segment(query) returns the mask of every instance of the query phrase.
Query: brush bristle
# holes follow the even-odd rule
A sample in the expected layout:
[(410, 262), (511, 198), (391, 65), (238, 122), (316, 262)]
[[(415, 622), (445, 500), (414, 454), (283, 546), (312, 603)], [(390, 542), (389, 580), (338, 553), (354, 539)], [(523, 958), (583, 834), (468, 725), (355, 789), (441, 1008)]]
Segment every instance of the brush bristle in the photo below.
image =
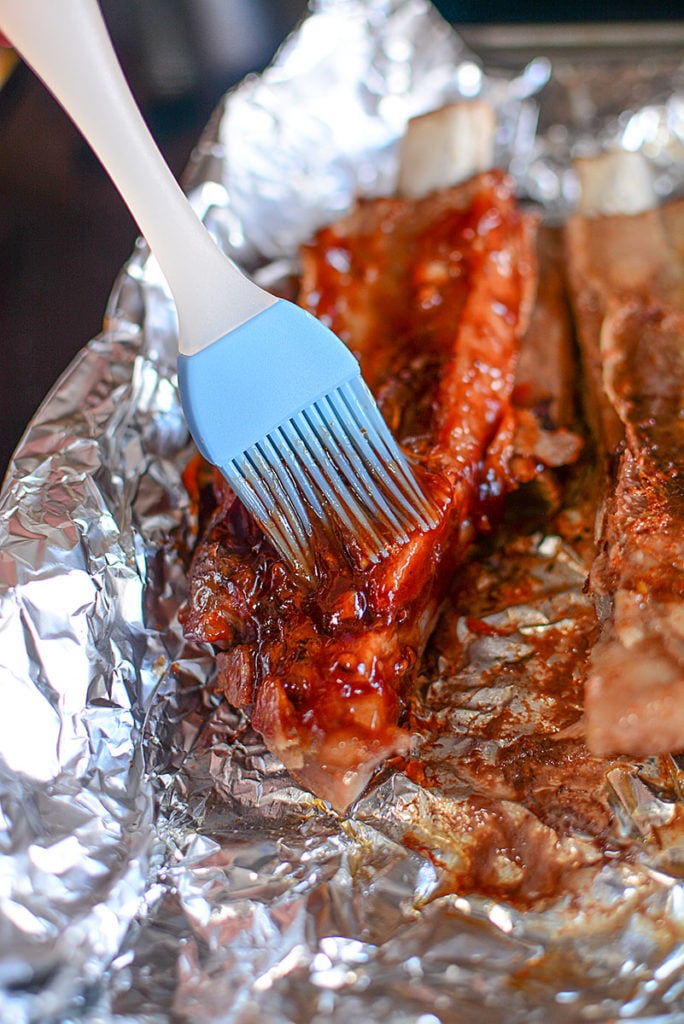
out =
[(407, 460), (393, 438), (361, 377), (343, 385), (296, 414), (222, 469), (239, 498), (266, 531), (283, 558), (301, 574), (312, 576), (316, 567), (312, 546), (312, 517), (347, 535), (366, 560), (378, 561), (392, 544), (405, 543), (415, 530), (426, 530), (437, 524), (437, 512), (420, 489)]

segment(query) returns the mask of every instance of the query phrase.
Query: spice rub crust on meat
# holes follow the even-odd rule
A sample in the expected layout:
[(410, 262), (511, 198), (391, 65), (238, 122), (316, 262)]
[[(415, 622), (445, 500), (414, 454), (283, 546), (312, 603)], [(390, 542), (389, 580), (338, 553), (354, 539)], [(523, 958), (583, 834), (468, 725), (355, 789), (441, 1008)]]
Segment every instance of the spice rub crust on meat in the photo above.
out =
[(583, 360), (588, 409), (605, 469), (597, 523), (597, 555), (588, 580), (603, 627), (591, 654), (585, 697), (586, 740), (594, 753), (601, 755), (620, 753), (639, 757), (684, 750), (684, 202), (679, 200), (637, 214), (596, 217), (574, 216), (566, 226), (569, 279)]
[(604, 509), (601, 548), (589, 578), (605, 619), (601, 635), (593, 650), (585, 694), (587, 741), (598, 754), (627, 753), (641, 757), (684, 749), (684, 417), (684, 313), (634, 302), (615, 311), (604, 321), (604, 375), (608, 394), (624, 426), (625, 438), (617, 467), (614, 486)]
[[(184, 624), (187, 636), (217, 645), (217, 687), (234, 706), (250, 706), (254, 726), (297, 781), (341, 810), (357, 798), (381, 763), (409, 751), (409, 734), (402, 726), (402, 714), (445, 594), (477, 531), (488, 530), (499, 515), (504, 495), (516, 485), (514, 382), (520, 342), (528, 324), (536, 290), (535, 218), (518, 210), (509, 178), (493, 170), (427, 198), (362, 201), (347, 218), (322, 230), (304, 252), (301, 303), (331, 327), (352, 349), (392, 431), (413, 459), (420, 480), (441, 511), (436, 527), (389, 551), (379, 564), (358, 565), (330, 538), (318, 540), (318, 575), (312, 588), (302, 588), (225, 485), (215, 479), (215, 508), (193, 558)], [(544, 461), (535, 453), (533, 462), (541, 469)]]

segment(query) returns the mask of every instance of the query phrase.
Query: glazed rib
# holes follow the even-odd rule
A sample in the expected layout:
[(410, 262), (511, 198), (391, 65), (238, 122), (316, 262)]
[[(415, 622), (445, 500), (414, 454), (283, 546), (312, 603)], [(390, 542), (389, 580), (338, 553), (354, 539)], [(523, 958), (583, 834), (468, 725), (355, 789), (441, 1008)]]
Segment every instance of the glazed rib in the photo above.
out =
[(445, 192), (419, 200), (385, 199), (360, 203), (348, 218), (322, 231), (305, 252), (301, 301), (351, 346), (394, 434), (413, 456), (420, 476), (442, 510), (437, 527), (392, 550), (379, 564), (359, 568), (344, 557), (334, 538), (319, 539), (317, 585), (310, 591), (302, 590), (230, 493), (219, 484), (213, 518), (192, 562), (190, 599), (183, 618), (187, 635), (219, 646), (217, 686), (234, 705), (251, 705), (253, 724), (296, 780), (340, 809), (353, 802), (385, 759), (409, 752), (409, 736), (401, 726), (401, 715), (446, 589), (477, 530), (489, 528), (498, 515), (503, 497), (515, 482), (511, 464), (516, 421), (512, 398), (519, 341), (527, 326), (535, 288), (534, 218), (518, 212), (508, 178), (490, 171)]
[(586, 738), (593, 753), (644, 756), (684, 749), (684, 375), (684, 203), (676, 202), (632, 216), (572, 219), (566, 228), (573, 301), (584, 362), (591, 417), (605, 462), (607, 484), (597, 527), (598, 554), (589, 577), (602, 625), (601, 635), (592, 652), (585, 699)]

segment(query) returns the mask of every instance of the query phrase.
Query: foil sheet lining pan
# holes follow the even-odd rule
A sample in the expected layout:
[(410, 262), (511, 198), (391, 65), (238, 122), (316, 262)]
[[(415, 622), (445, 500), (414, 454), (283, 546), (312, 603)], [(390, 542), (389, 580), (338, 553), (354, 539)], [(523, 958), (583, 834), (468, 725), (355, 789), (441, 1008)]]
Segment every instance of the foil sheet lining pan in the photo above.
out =
[[(183, 550), (193, 525), (180, 474), (193, 451), (179, 406), (175, 375), (176, 318), (164, 281), (141, 242), (114, 286), (102, 334), (83, 349), (36, 414), (12, 461), (0, 501), (0, 871), (0, 1019), (10, 1024), (57, 1020), (109, 1024), (199, 1021), (282, 1024), (347, 1020), (410, 1022), (684, 1020), (684, 869), (682, 775), (678, 761), (600, 764), (579, 756), (572, 728), (553, 732), (570, 710), (549, 683), (549, 667), (575, 657), (591, 637), (592, 615), (584, 589), (587, 547), (572, 526), (581, 502), (524, 539), (511, 537), (466, 574), (440, 628), (458, 639), (462, 656), (456, 665), (440, 654), (439, 633), (412, 716), (417, 748), (408, 765), (390, 767), (344, 820), (294, 786), (240, 713), (215, 703), (204, 688), (214, 669), (211, 652), (186, 643), (176, 617), (186, 589)], [(663, 196), (679, 192), (684, 164), (682, 66), (675, 55), (630, 66), (554, 65), (542, 54), (514, 72), (484, 66), (425, 0), (320, 0), (268, 70), (228, 94), (198, 145), (185, 181), (194, 203), (222, 247), (267, 283), (284, 279), (296, 266), (297, 245), (361, 194), (383, 194), (393, 189), (396, 145), (408, 117), (460, 96), (486, 96), (499, 113), (498, 158), (514, 173), (522, 199), (539, 202), (553, 220), (570, 210), (576, 193), (570, 155), (617, 142), (647, 154)], [(515, 601), (501, 586), (501, 565), (519, 567), (535, 585)], [(539, 761), (515, 759), (521, 734), (534, 739)], [(478, 836), (491, 835), (486, 863)]]

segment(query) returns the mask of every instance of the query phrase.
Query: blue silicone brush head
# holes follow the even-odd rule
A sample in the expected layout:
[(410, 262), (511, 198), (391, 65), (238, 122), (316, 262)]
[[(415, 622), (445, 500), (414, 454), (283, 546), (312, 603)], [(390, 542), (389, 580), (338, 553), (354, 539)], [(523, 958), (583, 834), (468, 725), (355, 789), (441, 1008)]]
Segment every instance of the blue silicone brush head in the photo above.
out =
[(307, 576), (313, 572), (312, 530), (314, 518), (353, 539), (353, 548), (369, 561), (377, 561), (392, 543), (404, 543), (413, 531), (431, 528), (437, 516), (416, 481), (406, 457), (395, 442), (363, 380), (357, 361), (336, 335), (308, 313), (287, 300), (280, 300), (200, 352), (179, 356), (178, 371), (182, 399), (192, 434), (204, 456), (221, 470), (245, 506), (260, 523), (284, 559)]

